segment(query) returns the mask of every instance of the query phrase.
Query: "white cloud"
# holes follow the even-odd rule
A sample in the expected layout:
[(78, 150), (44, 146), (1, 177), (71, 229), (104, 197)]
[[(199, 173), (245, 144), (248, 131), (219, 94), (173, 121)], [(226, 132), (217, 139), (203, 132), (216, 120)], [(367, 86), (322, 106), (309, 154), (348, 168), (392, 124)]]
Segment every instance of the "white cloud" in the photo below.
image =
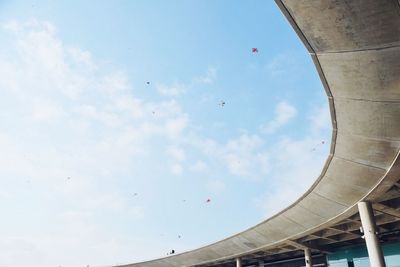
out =
[(177, 116), (181, 114), (183, 114), (183, 112), (181, 108), (178, 103), (174, 100), (168, 100), (170, 101), (165, 101), (158, 103), (154, 103), (150, 102), (146, 104), (146, 109), (152, 112), (150, 113), (154, 112), (155, 118), (160, 119), (164, 119), (170, 117)]
[(212, 84), (215, 80), (217, 76), (217, 68), (209, 66), (207, 70), (205, 74), (206, 75), (196, 77), (192, 79), (190, 83), (182, 83), (176, 82), (169, 85), (158, 83), (156, 85), (156, 89), (160, 95), (171, 97), (175, 97), (186, 94), (193, 86), (193, 85), (200, 84)]
[(243, 134), (236, 138), (228, 140), (225, 144), (220, 144), (213, 140), (209, 139), (200, 139), (194, 140), (194, 146), (203, 152), (207, 156), (222, 162), (232, 175), (254, 179), (259, 179), (263, 176), (268, 173), (269, 166), (268, 159), (268, 154), (263, 147), (263, 141), (259, 136), (255, 135)]
[(322, 147), (318, 150), (312, 152), (312, 148), (317, 144), (318, 139), (308, 137), (298, 140), (287, 138), (282, 138), (273, 151), (275, 157), (271, 163), (271, 174), (268, 181), (270, 189), (258, 200), (258, 204), (264, 209), (266, 215), (270, 216), (292, 203), (302, 195), (312, 184), (316, 180), (322, 169), (327, 155), (326, 147)]
[(143, 105), (143, 101), (138, 98), (136, 98), (132, 96), (122, 96), (124, 97), (119, 97), (115, 99), (115, 104), (117, 109), (118, 109), (122, 112), (128, 112), (128, 113), (132, 118), (136, 119), (140, 119), (144, 117), (147, 112), (149, 115), (149, 108), (146, 109)]
[(309, 115), (309, 120), (313, 130), (318, 132), (319, 131), (330, 129), (332, 128), (331, 117), (329, 109), (325, 106), (321, 106), (323, 107), (316, 108), (311, 115), (310, 117)]
[(193, 80), (198, 83), (208, 84), (212, 84), (215, 80), (217, 76), (217, 68), (213, 67), (208, 67), (208, 68), (205, 75), (201, 76), (198, 77)]
[(142, 206), (132, 206), (134, 207), (130, 207), (128, 211), (133, 217), (133, 218), (138, 219), (143, 219), (145, 216), (145, 212), (146, 212), (144, 207)]
[(126, 92), (131, 89), (131, 86), (128, 78), (126, 73), (122, 71), (117, 71), (108, 74), (102, 77), (101, 78), (100, 83), (96, 84), (97, 89), (105, 92), (111, 95), (113, 95)]
[[(155, 139), (169, 146), (187, 130), (189, 117), (175, 101), (152, 102), (135, 96), (128, 75), (122, 71), (109, 71), (94, 60), (89, 52), (63, 43), (57, 35), (56, 28), (50, 23), (33, 20), (27, 23), (12, 22), (2, 27), (8, 34), (10, 46), (1, 46), (0, 51), (0, 102), (3, 111), (0, 120), (0, 179), (1, 183), (0, 198), (10, 203), (12, 207), (20, 211), (16, 216), (7, 216), (8, 220), (2, 220), (0, 229), (8, 229), (1, 233), (0, 248), (3, 252), (0, 261), (0, 266), (75, 266), (91, 264), (113, 264), (117, 261), (132, 260), (132, 248), (142, 255), (152, 255), (134, 238), (118, 239), (119, 230), (109, 229), (106, 223), (98, 223), (109, 218), (123, 218), (128, 221), (146, 220), (147, 207), (137, 203), (131, 203), (131, 198), (124, 198), (125, 191), (118, 187), (115, 177), (135, 176), (136, 170), (146, 163), (146, 158)], [(185, 160), (185, 153), (178, 149), (174, 153), (176, 160)], [(183, 173), (183, 167), (176, 163), (171, 170), (176, 174)], [(30, 224), (25, 223), (24, 217), (31, 217)]]
[(161, 84), (157, 84), (156, 87), (157, 90), (161, 95), (174, 97), (177, 96), (184, 94), (187, 90), (187, 86), (183, 84), (178, 83), (174, 83), (174, 84), (167, 86), (169, 85)]
[(186, 157), (185, 152), (182, 148), (175, 146), (171, 146), (167, 149), (166, 153), (167, 151), (168, 159), (169, 157), (171, 162), (172, 162), (170, 166), (171, 173), (175, 175), (181, 175), (183, 172), (183, 167), (182, 162), (185, 161)]
[[(81, 118), (85, 119), (93, 123), (101, 123), (108, 127), (113, 128), (120, 126), (123, 122), (120, 117), (116, 113), (108, 111), (107, 111), (96, 106), (95, 106), (88, 104), (84, 104), (84, 105), (74, 108), (74, 112), (78, 115), (82, 116)], [(134, 116), (134, 114), (131, 115)]]
[[(270, 160), (270, 174), (268, 177), (268, 184), (269, 188), (265, 194), (256, 200), (259, 206), (263, 208), (266, 216), (271, 216), (295, 201), (310, 187), (320, 174), (329, 153), (329, 142), (327, 142), (331, 133), (330, 121), (330, 117), (325, 115), (321, 116), (321, 114), (329, 114), (329, 108), (325, 105), (315, 109), (309, 117), (309, 131), (307, 135), (298, 139), (287, 137), (281, 137), (278, 143), (270, 148), (270, 153), (274, 155)], [(321, 141), (325, 141), (323, 145)]]
[(214, 179), (216, 180), (211, 180), (207, 182), (206, 187), (209, 192), (215, 194), (220, 194), (226, 191), (226, 185), (222, 180)]
[(49, 99), (39, 98), (36, 98), (32, 99), (32, 113), (33, 119), (37, 120), (38, 121), (48, 122), (53, 121), (59, 119), (61, 119), (64, 114), (64, 111), (62, 107), (56, 103)]
[(171, 171), (172, 174), (177, 175), (181, 175), (183, 172), (183, 168), (181, 164), (175, 163), (176, 164), (172, 164), (170, 167)]
[(269, 134), (273, 133), (285, 125), (293, 118), (297, 115), (297, 111), (295, 107), (284, 101), (278, 103), (275, 109), (275, 118), (270, 121), (263, 129), (264, 132)]
[(295, 188), (297, 187), (280, 186), (276, 189), (267, 191), (267, 192), (255, 199), (256, 205), (264, 211), (263, 218), (268, 218), (274, 215), (282, 210), (287, 207), (300, 197), (303, 192), (308, 188), (303, 186)]
[(280, 77), (289, 73), (293, 73), (294, 71), (297, 67), (297, 63), (295, 59), (295, 55), (294, 55), (290, 53), (281, 53), (276, 56), (269, 61), (265, 67), (268, 74), (272, 77), (277, 78), (275, 77)]
[(207, 168), (207, 164), (203, 161), (199, 160), (197, 161), (190, 166), (190, 170), (194, 172), (202, 172), (206, 170)]
[(81, 66), (87, 70), (88, 71), (94, 71), (98, 69), (98, 67), (94, 62), (92, 58), (91, 53), (87, 51), (83, 51), (83, 50), (71, 47), (72, 48), (67, 48), (67, 51), (69, 55), (70, 55), (72, 59), (76, 64), (76, 65)]
[(172, 138), (176, 137), (182, 133), (184, 129), (186, 129), (188, 121), (188, 117), (187, 115), (183, 115), (178, 117), (166, 120), (164, 127), (165, 128), (165, 132), (167, 135), (168, 136)]
[(179, 162), (184, 161), (186, 158), (185, 152), (182, 148), (178, 147), (177, 147), (172, 146), (167, 149), (167, 152), (172, 159)]
[[(175, 100), (153, 102), (136, 96), (127, 74), (122, 71), (108, 71), (95, 61), (90, 52), (67, 45), (58, 38), (55, 27), (48, 22), (32, 21), (28, 23), (11, 23), (4, 27), (11, 35), (12, 48), (0, 48), (0, 85), (2, 113), (0, 117), (0, 179), (1, 183), (0, 196), (2, 203), (14, 203), (12, 207), (21, 212), (19, 217), (7, 216), (0, 223), (3, 230), (0, 242), (0, 266), (81, 266), (130, 262), (152, 256), (168, 246), (156, 239), (141, 239), (133, 226), (139, 220), (146, 220), (152, 210), (138, 202), (141, 198), (124, 197), (131, 188), (118, 188), (120, 181), (115, 177), (129, 177), (129, 182), (136, 183), (149, 154), (163, 154), (162, 148), (167, 147), (172, 160), (169, 166), (171, 174), (180, 175), (188, 169), (194, 172), (205, 172), (215, 164), (224, 167), (231, 175), (254, 179), (270, 179), (271, 187), (278, 188), (264, 196), (261, 204), (268, 214), (272, 200), (289, 201), (315, 178), (316, 168), (323, 157), (315, 153), (307, 154), (317, 142), (325, 126), (325, 117), (319, 117), (319, 111), (310, 117), (316, 128), (312, 136), (302, 139), (281, 138), (277, 145), (269, 149), (259, 135), (244, 133), (225, 142), (218, 142), (211, 139), (188, 137), (190, 118)], [(271, 127), (275, 131), (296, 115), (296, 110), (284, 101)], [(190, 158), (177, 140), (183, 137), (186, 143), (201, 152), (206, 157), (186, 166)], [(161, 86), (161, 95), (178, 96), (185, 93), (189, 87), (179, 84), (170, 86)], [(221, 193), (228, 189), (222, 179), (205, 180), (205, 188), (211, 192)], [(216, 70), (211, 68), (198, 82), (213, 83), (216, 77)], [(119, 232), (124, 222), (130, 227), (131, 235)], [(119, 226), (114, 228), (108, 224), (110, 218)], [(162, 143), (157, 150), (150, 150), (158, 143)], [(15, 214), (10, 211), (2, 214)], [(276, 155), (275, 161), (270, 155)], [(26, 217), (32, 218), (26, 223)]]

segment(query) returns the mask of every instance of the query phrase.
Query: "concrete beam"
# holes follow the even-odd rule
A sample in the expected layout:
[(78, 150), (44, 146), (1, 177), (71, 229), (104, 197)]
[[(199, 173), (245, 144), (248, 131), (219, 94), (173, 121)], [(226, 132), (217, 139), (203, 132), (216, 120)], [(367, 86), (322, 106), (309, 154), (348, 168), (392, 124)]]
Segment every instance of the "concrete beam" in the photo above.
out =
[(383, 204), (378, 203), (374, 203), (372, 207), (373, 207), (373, 209), (385, 214), (389, 215), (398, 219), (400, 219), (400, 211), (396, 209), (389, 207)]
[(286, 243), (292, 246), (302, 250), (307, 249), (316, 250), (320, 252), (325, 254), (329, 254), (333, 252), (325, 249), (323, 249), (317, 246), (306, 244), (298, 242), (292, 240), (288, 240), (284, 243)]

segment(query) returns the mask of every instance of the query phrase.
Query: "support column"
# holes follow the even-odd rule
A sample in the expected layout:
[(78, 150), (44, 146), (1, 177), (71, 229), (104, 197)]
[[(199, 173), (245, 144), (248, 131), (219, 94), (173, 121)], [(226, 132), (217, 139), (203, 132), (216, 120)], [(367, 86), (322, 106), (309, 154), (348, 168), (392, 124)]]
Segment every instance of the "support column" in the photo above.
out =
[(264, 262), (265, 261), (261, 260), (259, 262), (259, 267), (264, 267)]
[(236, 258), (236, 267), (242, 267), (241, 260), (240, 258)]
[(372, 206), (370, 202), (358, 202), (358, 208), (361, 220), (364, 235), (364, 239), (365, 239), (371, 267), (386, 267), (382, 251), (377, 235), (376, 225), (373, 212)]
[(304, 251), (305, 257), (305, 261), (306, 267), (312, 267), (313, 265), (312, 266), (312, 261), (311, 250), (309, 248), (305, 248)]

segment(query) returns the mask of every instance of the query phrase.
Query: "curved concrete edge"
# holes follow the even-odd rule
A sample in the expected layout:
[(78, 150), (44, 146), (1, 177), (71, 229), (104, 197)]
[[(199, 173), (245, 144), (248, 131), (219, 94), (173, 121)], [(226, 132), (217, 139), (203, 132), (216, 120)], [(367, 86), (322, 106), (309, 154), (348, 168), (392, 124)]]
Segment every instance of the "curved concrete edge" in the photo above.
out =
[(286, 241), (304, 236), (325, 228), (350, 216), (357, 212), (356, 203), (365, 199), (378, 199), (400, 178), (400, 161), (399, 157), (400, 141), (400, 87), (399, 83), (400, 71), (400, 6), (398, 0), (356, 0), (350, 1), (276, 0), (278, 5), (307, 48), (313, 60), (325, 89), (329, 100), (333, 130), (330, 154), (320, 176), (307, 192), (291, 205), (277, 214), (255, 226), (235, 235), (201, 248), (164, 258), (134, 264), (120, 265), (125, 267), (142, 266), (189, 266), (200, 265), (237, 257), (278, 246)]

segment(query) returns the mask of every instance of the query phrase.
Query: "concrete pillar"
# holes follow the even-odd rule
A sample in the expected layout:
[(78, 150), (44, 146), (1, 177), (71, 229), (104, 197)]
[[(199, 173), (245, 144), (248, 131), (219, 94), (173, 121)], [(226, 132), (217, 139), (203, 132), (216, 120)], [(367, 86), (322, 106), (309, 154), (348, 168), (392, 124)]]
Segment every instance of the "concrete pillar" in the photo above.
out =
[(242, 267), (241, 260), (240, 258), (236, 258), (236, 267)]
[(260, 260), (259, 263), (259, 267), (264, 267), (264, 261)]
[(367, 202), (358, 202), (358, 208), (361, 220), (364, 235), (364, 239), (365, 239), (371, 267), (386, 267), (381, 247), (378, 240), (376, 226), (372, 207), (371, 203)]
[(304, 248), (305, 260), (306, 267), (312, 267), (313, 265), (312, 266), (312, 261), (311, 250), (308, 248), (306, 248), (305, 250)]

